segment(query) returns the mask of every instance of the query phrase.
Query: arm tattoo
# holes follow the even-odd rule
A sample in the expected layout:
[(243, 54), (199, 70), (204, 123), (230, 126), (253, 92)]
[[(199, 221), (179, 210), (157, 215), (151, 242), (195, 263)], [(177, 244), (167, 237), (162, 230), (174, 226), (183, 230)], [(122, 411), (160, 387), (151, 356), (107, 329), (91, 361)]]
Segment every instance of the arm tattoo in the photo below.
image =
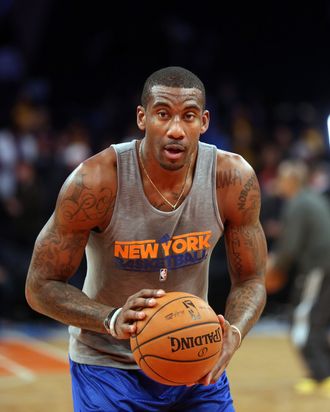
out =
[(63, 216), (66, 221), (70, 222), (74, 220), (82, 222), (85, 222), (97, 219), (101, 219), (105, 218), (110, 210), (113, 209), (115, 201), (115, 197), (109, 188), (101, 188), (97, 195), (89, 188), (83, 182), (84, 175), (80, 175), (78, 180), (71, 195), (66, 197), (62, 200)]
[(231, 169), (229, 170), (221, 170), (217, 172), (216, 177), (216, 187), (219, 188), (223, 188), (227, 187), (231, 185), (235, 186), (237, 184), (235, 183), (242, 184), (242, 178), (240, 170), (236, 169)]
[(241, 246), (240, 240), (238, 235), (239, 233), (239, 229), (237, 228), (234, 228), (230, 229), (230, 242), (229, 246), (230, 250), (230, 254), (234, 257), (229, 261), (229, 269), (231, 273), (235, 273), (239, 276), (243, 275), (242, 274), (242, 260), (240, 248)]
[(34, 308), (38, 311), (65, 324), (69, 324), (84, 328), (98, 332), (104, 332), (103, 324), (102, 322), (109, 310), (108, 306), (89, 299), (81, 290), (66, 282), (76, 269), (80, 263), (81, 259), (88, 236), (86, 233), (67, 234), (63, 235), (53, 230), (48, 230), (37, 242), (28, 276), (28, 289), (33, 299)]
[(255, 280), (250, 280), (232, 290), (229, 295), (226, 306), (225, 317), (231, 323), (240, 323), (243, 327), (242, 334), (245, 335), (251, 328), (259, 318), (266, 303), (266, 294), (263, 285)]
[(243, 265), (243, 261), (252, 262), (256, 272), (257, 276), (263, 276), (260, 272), (263, 267), (263, 262), (261, 250), (263, 248), (260, 239), (263, 239), (263, 234), (259, 223), (251, 227), (233, 227), (229, 229), (229, 254), (233, 257), (230, 261), (230, 269), (231, 273), (235, 273), (236, 276), (241, 277), (244, 275)]
[(225, 316), (229, 322), (239, 325), (243, 335), (247, 333), (259, 318), (266, 303), (266, 295), (263, 278), (266, 253), (264, 235), (259, 222), (251, 226), (245, 226), (229, 228), (227, 246), (230, 257), (229, 262), (229, 270), (235, 280), (227, 300)]
[[(252, 175), (244, 185), (242, 190), (240, 193), (238, 201), (238, 209), (241, 210), (245, 210), (247, 206), (247, 202), (251, 207), (255, 208), (260, 206), (259, 186), (255, 175)], [(257, 191), (254, 195), (253, 191)]]
[(48, 230), (46, 236), (37, 243), (33, 259), (31, 263), (32, 272), (42, 272), (43, 276), (44, 277), (65, 279), (72, 275), (81, 259), (87, 237), (81, 234), (69, 235), (64, 236), (54, 230)]

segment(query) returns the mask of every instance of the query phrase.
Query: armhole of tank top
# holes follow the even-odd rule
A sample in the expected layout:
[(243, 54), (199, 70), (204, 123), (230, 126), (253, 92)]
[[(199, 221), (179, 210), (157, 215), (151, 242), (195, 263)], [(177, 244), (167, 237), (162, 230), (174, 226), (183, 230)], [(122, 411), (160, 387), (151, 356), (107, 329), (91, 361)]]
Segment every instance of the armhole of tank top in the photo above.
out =
[(217, 161), (217, 148), (218, 147), (214, 146), (212, 156), (213, 154), (213, 158), (212, 183), (212, 187), (213, 205), (215, 214), (220, 228), (223, 233), (224, 230), (224, 225), (221, 218), (219, 210), (219, 206), (217, 197), (216, 182)]
[(114, 149), (116, 155), (117, 163), (117, 188), (115, 204), (114, 206), (112, 215), (110, 220), (107, 226), (104, 231), (100, 233), (100, 235), (104, 235), (105, 234), (112, 228), (114, 220), (114, 216), (116, 215), (118, 208), (118, 201), (120, 193), (121, 188), (120, 187), (119, 175), (118, 171), (120, 166), (120, 154), (122, 153), (117, 151), (115, 143), (110, 146), (111, 147)]

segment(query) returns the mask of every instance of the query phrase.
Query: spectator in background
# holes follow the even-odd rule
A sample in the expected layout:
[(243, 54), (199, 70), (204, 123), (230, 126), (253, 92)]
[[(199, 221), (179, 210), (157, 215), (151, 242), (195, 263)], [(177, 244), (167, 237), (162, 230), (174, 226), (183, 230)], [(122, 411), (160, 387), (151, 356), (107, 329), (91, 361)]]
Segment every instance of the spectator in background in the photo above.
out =
[(7, 239), (12, 239), (17, 244), (30, 251), (32, 250), (36, 234), (40, 231), (43, 221), (43, 208), (44, 200), (43, 189), (38, 179), (35, 167), (29, 163), (21, 161), (16, 165), (16, 181), (17, 179), (16, 189), (11, 198), (5, 204), (7, 211), (8, 220), (10, 225), (7, 235)]
[(255, 146), (255, 130), (251, 120), (250, 115), (245, 107), (238, 105), (235, 109), (232, 114), (233, 118), (232, 119), (231, 129), (232, 141), (232, 151), (239, 154), (245, 158), (256, 170), (258, 166), (257, 163), (256, 149)]
[(296, 142), (295, 141), (291, 148), (291, 153), (292, 157), (298, 157), (303, 159), (309, 162), (316, 161), (323, 158), (326, 152), (325, 142), (322, 134), (317, 128), (311, 127), (305, 127), (300, 133)]
[(51, 212), (56, 202), (56, 192), (61, 187), (62, 183), (75, 168), (82, 162), (93, 154), (93, 153), (90, 141), (90, 133), (88, 129), (84, 124), (78, 120), (74, 120), (67, 125), (57, 136), (57, 144), (54, 151), (54, 167), (51, 176), (51, 184), (46, 189), (48, 202), (47, 206)]
[(27, 310), (24, 293), (24, 286), (26, 275), (35, 238), (43, 223), (43, 206), (44, 202), (43, 189), (36, 175), (36, 170), (34, 166), (26, 162), (21, 161), (16, 165), (15, 174), (16, 183), (14, 192), (11, 197), (0, 204), (0, 217), (2, 224), (2, 228), (0, 236), (0, 300), (4, 299), (5, 303), (2, 301), (0, 305), (0, 316), (5, 318), (12, 317), (19, 319), (24, 318), (30, 313)]
[(323, 161), (319, 162), (318, 162), (312, 167), (311, 176), (311, 184), (316, 191), (324, 195), (328, 200), (330, 206), (330, 167), (329, 162)]
[(15, 169), (19, 161), (35, 162), (38, 156), (38, 146), (33, 131), (38, 121), (38, 112), (30, 103), (21, 101), (14, 106), (12, 113), (12, 123), (11, 128), (0, 130), (0, 198), (5, 199), (12, 196), (16, 188), (16, 176)]
[(330, 214), (329, 205), (324, 196), (308, 188), (308, 168), (302, 160), (285, 160), (279, 164), (277, 183), (279, 193), (285, 200), (281, 221), (282, 229), (274, 253), (270, 258), (266, 278), (267, 289), (269, 294), (274, 293), (283, 286), (292, 264), (296, 264), (300, 274), (295, 279), (295, 293), (298, 298), (294, 306), (291, 334), (293, 342), (299, 349), (309, 373), (309, 377), (301, 379), (295, 386), (295, 390), (301, 394), (311, 394), (319, 390), (330, 397), (330, 349), (327, 337), (327, 332), (330, 321), (330, 258)]
[(282, 159), (282, 153), (280, 149), (277, 144), (271, 143), (265, 143), (260, 149), (260, 155), (258, 172), (257, 173), (260, 186), (262, 193), (271, 197), (274, 193), (274, 187), (276, 179), (277, 173), (277, 169), (279, 164)]
[(281, 152), (283, 158), (287, 158), (290, 157), (290, 151), (293, 144), (295, 138), (293, 128), (292, 128), (287, 125), (280, 123), (279, 124), (275, 124), (275, 126), (272, 135), (272, 140)]

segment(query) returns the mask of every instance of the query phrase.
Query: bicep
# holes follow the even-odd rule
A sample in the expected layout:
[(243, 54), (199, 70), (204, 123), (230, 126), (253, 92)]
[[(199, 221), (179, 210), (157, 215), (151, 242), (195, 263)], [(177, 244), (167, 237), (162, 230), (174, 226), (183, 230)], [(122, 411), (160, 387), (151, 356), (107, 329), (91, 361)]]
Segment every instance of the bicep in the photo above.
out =
[(40, 233), (36, 240), (30, 266), (28, 278), (37, 278), (40, 280), (54, 280), (67, 281), (75, 272), (79, 266), (83, 256), (88, 237), (89, 232), (74, 230), (70, 230), (65, 226), (60, 225), (56, 223), (54, 216), (52, 216)]
[(224, 231), (228, 265), (228, 268), (232, 279), (232, 283), (237, 283), (250, 279), (263, 277), (266, 263), (267, 251), (265, 236), (259, 218), (260, 214), (261, 202), (260, 187), (254, 171), (250, 165), (240, 157), (236, 157), (232, 160), (232, 164), (226, 168), (232, 170), (236, 170), (235, 176), (239, 176), (239, 179), (228, 179), (228, 183), (226, 188), (219, 187), (218, 192), (218, 196), (219, 204), (223, 204), (223, 214), (225, 218), (225, 227)]
[(265, 236), (263, 230), (259, 221), (248, 224), (242, 225), (227, 224), (225, 235), (225, 240), (229, 272), (233, 283), (238, 283), (249, 279), (258, 278), (262, 278), (264, 275), (266, 263), (267, 251)]

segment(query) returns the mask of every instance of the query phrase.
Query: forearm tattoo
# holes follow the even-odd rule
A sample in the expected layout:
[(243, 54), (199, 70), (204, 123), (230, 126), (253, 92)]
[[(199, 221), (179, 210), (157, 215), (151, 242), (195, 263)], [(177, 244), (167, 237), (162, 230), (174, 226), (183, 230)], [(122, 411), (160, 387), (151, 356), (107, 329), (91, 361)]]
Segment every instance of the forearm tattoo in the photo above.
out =
[(241, 325), (241, 330), (243, 337), (249, 331), (259, 318), (264, 308), (266, 301), (266, 295), (264, 286), (255, 279), (244, 282), (243, 284), (235, 286), (231, 291), (228, 297), (226, 306), (225, 317), (230, 323), (239, 324)]
[(63, 235), (55, 230), (46, 228), (41, 237), (37, 241), (29, 273), (29, 290), (33, 291), (36, 308), (41, 312), (63, 323), (75, 325), (97, 331), (102, 330), (100, 326), (102, 318), (109, 309), (98, 303), (91, 300), (80, 290), (66, 282), (72, 274), (73, 275), (80, 263), (87, 239), (86, 233), (72, 235), (70, 234)]
[[(263, 279), (266, 253), (264, 235), (259, 222), (251, 227), (233, 227), (229, 229), (227, 245), (228, 252), (230, 256), (229, 262), (229, 270), (235, 280), (228, 298), (226, 306), (226, 318), (232, 323), (243, 322), (245, 335), (258, 319), (264, 307), (266, 301), (266, 297)], [(250, 278), (245, 277), (250, 273)]]

